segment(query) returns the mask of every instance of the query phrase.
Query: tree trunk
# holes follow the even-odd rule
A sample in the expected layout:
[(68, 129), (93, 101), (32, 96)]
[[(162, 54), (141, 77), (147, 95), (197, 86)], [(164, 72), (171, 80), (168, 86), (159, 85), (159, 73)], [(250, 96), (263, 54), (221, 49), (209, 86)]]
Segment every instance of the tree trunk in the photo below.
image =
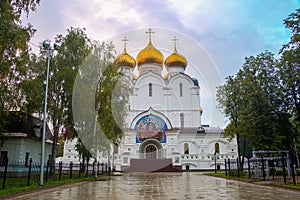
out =
[(243, 145), (242, 158), (242, 159), (240, 167), (241, 171), (243, 171), (244, 160), (245, 156), (246, 148), (246, 141), (243, 136), (242, 141)]
[(237, 149), (238, 153), (237, 151), (238, 157), (238, 163), (240, 167), (240, 162), (241, 164), (240, 159), (240, 134), (238, 133), (236, 133), (237, 147)]
[(51, 176), (55, 174), (55, 161), (57, 153), (57, 148), (58, 136), (59, 130), (58, 126), (55, 126), (54, 131), (53, 140), (52, 151), (50, 163), (50, 172), (49, 172)]

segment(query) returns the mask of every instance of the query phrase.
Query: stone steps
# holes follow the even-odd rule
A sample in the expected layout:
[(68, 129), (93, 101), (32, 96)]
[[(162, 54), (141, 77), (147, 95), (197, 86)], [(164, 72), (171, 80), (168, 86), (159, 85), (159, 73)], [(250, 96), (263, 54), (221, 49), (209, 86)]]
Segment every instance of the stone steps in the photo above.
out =
[(125, 169), (125, 172), (180, 172), (183, 170), (173, 167), (172, 164), (172, 159), (131, 159), (129, 168)]

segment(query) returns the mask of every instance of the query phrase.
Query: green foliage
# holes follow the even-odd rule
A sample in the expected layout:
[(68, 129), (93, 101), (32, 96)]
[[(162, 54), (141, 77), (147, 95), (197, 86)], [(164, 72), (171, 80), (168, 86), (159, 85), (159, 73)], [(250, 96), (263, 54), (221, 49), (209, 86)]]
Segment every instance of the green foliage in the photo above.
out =
[[(83, 142), (88, 150), (92, 151), (93, 157), (99, 151), (105, 154), (110, 153), (110, 145), (119, 142), (123, 134), (124, 124), (128, 108), (129, 94), (131, 89), (128, 85), (127, 79), (121, 73), (118, 66), (114, 65), (113, 62), (114, 47), (112, 43), (99, 42), (95, 42), (91, 53), (87, 58), (81, 68), (76, 79), (73, 94), (73, 106), (75, 121), (78, 133)], [(86, 106), (82, 106), (83, 103)]]
[(78, 141), (76, 145), (75, 146), (76, 151), (79, 153), (79, 156), (82, 160), (84, 164), (85, 162), (86, 161), (88, 162), (92, 156), (90, 152), (90, 150), (88, 150), (84, 144), (83, 144), (81, 139), (78, 139)]
[(299, 92), (300, 82), (300, 46), (300, 9), (295, 13), (291, 14), (284, 22), (287, 28), (291, 29), (292, 35), (290, 42), (284, 46), (280, 51), (280, 59), (276, 60), (273, 54), (267, 51), (256, 56), (247, 57), (242, 67), (235, 76), (228, 76), (226, 83), (218, 88), (217, 98), (220, 108), (229, 119), (229, 123), (225, 130), (225, 135), (230, 138), (237, 135), (238, 146), (242, 146), (241, 138), (249, 142), (250, 146), (257, 149), (272, 150), (284, 149), (285, 150), (292, 150), (296, 153), (300, 135), (299, 128), (300, 123), (299, 119), (300, 113), (300, 96)]
[[(48, 114), (52, 121), (52, 125), (54, 130), (53, 137), (54, 144), (56, 144), (58, 140), (58, 137), (62, 129), (66, 130), (70, 128), (70, 127), (74, 127), (72, 111), (72, 97), (74, 81), (80, 67), (82, 63), (90, 52), (90, 41), (87, 36), (84, 29), (76, 28), (71, 27), (71, 29), (67, 29), (67, 36), (58, 35), (56, 39), (57, 42), (61, 42), (61, 46), (58, 50), (57, 54), (52, 55), (50, 71), (49, 83), (48, 100)], [(57, 146), (53, 144), (51, 164), (51, 169), (53, 169), (55, 162)]]
[[(31, 25), (23, 26), (20, 19), (23, 10), (28, 14), (30, 10), (34, 11), (39, 3), (41, 1), (37, 0), (28, 1), (26, 0), (20, 0), (16, 1), (12, 0), (1, 0), (0, 7), (0, 17), (1, 21), (0, 26), (0, 64), (1, 68), (0, 73), (0, 110), (3, 111), (3, 109), (15, 109), (21, 107), (23, 102), (22, 101), (24, 97), (21, 92), (20, 83), (24, 80), (28, 79), (26, 71), (30, 58), (28, 42), (33, 35), (35, 31)], [(3, 126), (2, 113), (0, 116), (0, 127)]]
[(221, 108), (223, 108), (225, 114), (229, 117), (230, 121), (229, 125), (226, 127), (225, 132), (228, 135), (239, 134), (248, 141), (250, 142), (250, 146), (259, 149), (290, 149), (290, 144), (292, 144), (292, 138), (287, 132), (287, 131), (292, 135), (291, 125), (288, 120), (290, 116), (288, 113), (285, 113), (282, 106), (284, 101), (284, 91), (282, 90), (280, 77), (278, 73), (278, 62), (270, 52), (267, 51), (255, 57), (251, 56), (245, 59), (244, 65), (234, 77), (229, 77), (224, 85), (218, 88), (218, 101)]
[(100, 89), (97, 95), (99, 100), (98, 120), (101, 127), (104, 133), (109, 140), (113, 143), (119, 143), (123, 135), (123, 130), (126, 124), (124, 124), (128, 109), (129, 96), (131, 89), (126, 83), (126, 79), (123, 77), (119, 71), (119, 67), (116, 65), (110, 64), (103, 73), (101, 78), (99, 87)]
[(292, 34), (291, 38), (289, 43), (283, 46), (281, 50), (280, 49), (281, 61), (279, 67), (279, 72), (280, 78), (282, 82), (282, 87), (284, 91), (285, 97), (284, 95), (285, 102), (283, 106), (287, 113), (291, 113), (290, 121), (292, 126), (295, 130), (297, 134), (295, 143), (298, 144), (300, 141), (299, 134), (300, 136), (300, 45), (300, 8), (293, 13), (286, 19), (284, 21), (285, 26), (291, 30)]

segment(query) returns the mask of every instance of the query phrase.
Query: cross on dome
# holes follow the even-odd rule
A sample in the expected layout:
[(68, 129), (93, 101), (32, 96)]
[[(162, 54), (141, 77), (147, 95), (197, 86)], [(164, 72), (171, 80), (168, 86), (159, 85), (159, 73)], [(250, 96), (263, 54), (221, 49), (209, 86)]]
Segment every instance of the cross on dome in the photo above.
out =
[(121, 40), (124, 44), (124, 49), (122, 53), (118, 56), (117, 57), (114, 62), (116, 64), (122, 67), (126, 67), (135, 68), (136, 64), (136, 62), (134, 58), (130, 55), (128, 54), (126, 49), (126, 45), (129, 40), (126, 36)]
[(126, 47), (127, 43), (129, 40), (125, 35), (124, 39), (122, 39), (122, 41), (124, 44), (124, 51), (126, 51)]
[(151, 34), (154, 34), (155, 32), (151, 30), (153, 29), (149, 28), (147, 32), (146, 30), (146, 34), (149, 34), (149, 41), (151, 41)]
[(176, 41), (180, 40), (175, 36), (170, 40), (173, 41), (174, 45), (174, 52), (177, 51), (176, 45)]

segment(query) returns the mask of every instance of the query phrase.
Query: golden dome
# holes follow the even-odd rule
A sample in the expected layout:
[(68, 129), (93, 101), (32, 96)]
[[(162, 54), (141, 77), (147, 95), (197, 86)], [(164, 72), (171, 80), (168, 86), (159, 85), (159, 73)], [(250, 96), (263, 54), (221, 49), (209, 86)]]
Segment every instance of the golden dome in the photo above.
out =
[(126, 41), (127, 41), (129, 40), (125, 37), (122, 41), (124, 41), (124, 49), (122, 53), (118, 56), (117, 57), (114, 62), (116, 64), (122, 67), (125, 66), (123, 67), (128, 67), (135, 68), (136, 64), (136, 62), (134, 58), (130, 55), (127, 53), (126, 48)]
[(123, 53), (118, 56), (115, 60), (114, 62), (116, 62), (114, 63), (120, 66), (122, 66), (134, 68), (136, 66), (136, 62), (134, 58), (126, 52), (126, 49), (124, 49)]
[[(169, 67), (181, 67), (186, 68), (187, 64), (187, 62), (186, 58), (177, 52), (176, 44), (174, 41), (174, 50), (172, 54), (167, 57), (165, 61), (165, 65)], [(172, 38), (172, 40), (176, 41), (176, 37), (175, 36), (173, 40)]]
[(149, 33), (149, 42), (147, 46), (142, 50), (139, 52), (136, 58), (136, 61), (138, 66), (148, 63), (153, 63), (160, 64), (162, 65), (164, 60), (164, 56), (163, 55), (159, 50), (154, 47), (151, 41), (151, 33), (153, 33), (155, 32), (152, 32), (151, 27), (148, 32), (145, 33)]

